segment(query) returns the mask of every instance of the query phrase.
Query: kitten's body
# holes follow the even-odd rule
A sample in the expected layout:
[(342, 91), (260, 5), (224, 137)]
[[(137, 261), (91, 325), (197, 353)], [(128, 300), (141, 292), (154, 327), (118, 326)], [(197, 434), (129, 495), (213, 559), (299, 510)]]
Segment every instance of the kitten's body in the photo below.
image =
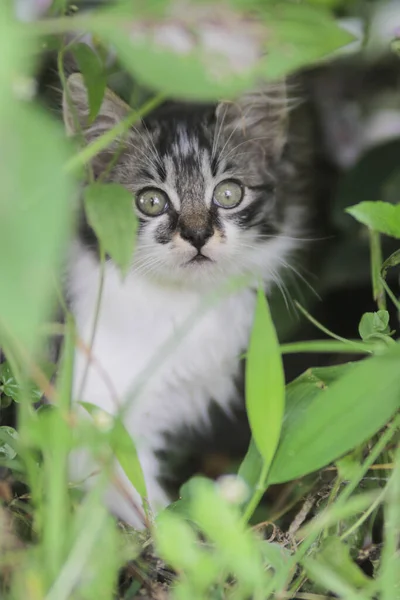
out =
[[(241, 355), (247, 346), (253, 318), (257, 283), (262, 280), (266, 288), (278, 277), (277, 272), (298, 246), (309, 214), (304, 205), (312, 191), (310, 165), (311, 151), (302, 135), (304, 126), (288, 135), (281, 122), (286, 115), (285, 102), (273, 88), (269, 95), (253, 96), (248, 106), (222, 106), (223, 113), (214, 121), (206, 114), (167, 109), (157, 114), (138, 131), (131, 131), (120, 159), (108, 180), (121, 183), (138, 198), (150, 186), (168, 195), (168, 211), (149, 219), (139, 213), (140, 225), (137, 247), (127, 276), (124, 281), (112, 261), (106, 260), (103, 291), (92, 352), (92, 360), (85, 379), (87, 354), (78, 350), (75, 363), (74, 398), (92, 403), (109, 412), (117, 413), (122, 402), (130, 402), (124, 421), (137, 446), (146, 481), (150, 505), (156, 510), (165, 505), (168, 499), (158, 481), (160, 474), (156, 453), (165, 450), (168, 436), (182, 426), (207, 428), (209, 406), (214, 402), (227, 412), (241, 399), (236, 388)], [(84, 221), (71, 253), (68, 282), (69, 298), (80, 336), (85, 344), (90, 345), (101, 271), (92, 231)], [(125, 487), (123, 493), (115, 486), (108, 491), (108, 502), (114, 513), (136, 526), (142, 525), (137, 509), (139, 496), (117, 466), (118, 481)], [(85, 131), (89, 140), (124, 116), (126, 109), (109, 94), (96, 123)], [(243, 196), (238, 206), (226, 208), (215, 205), (215, 190), (226, 181), (240, 181)], [(206, 295), (218, 292), (235, 275), (250, 278), (247, 287), (221, 296), (205, 306)], [(94, 467), (81, 452), (73, 458), (73, 476), (77, 479), (87, 476)], [(80, 80), (75, 79), (69, 89), (80, 114), (87, 115), (86, 100)], [(92, 165), (96, 177), (112, 154), (112, 149)], [(129, 399), (129, 393), (138, 381), (142, 384)], [(288, 136), (290, 141), (282, 155)]]

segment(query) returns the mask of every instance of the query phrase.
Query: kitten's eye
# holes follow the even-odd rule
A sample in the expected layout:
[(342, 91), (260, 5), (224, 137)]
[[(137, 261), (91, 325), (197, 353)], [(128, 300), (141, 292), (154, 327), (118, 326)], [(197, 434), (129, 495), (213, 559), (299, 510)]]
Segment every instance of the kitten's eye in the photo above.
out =
[(215, 187), (213, 196), (213, 200), (216, 205), (220, 207), (229, 209), (234, 207), (238, 205), (241, 201), (244, 195), (243, 188), (239, 183), (233, 180), (225, 180), (220, 183)]
[(143, 190), (136, 195), (136, 202), (137, 206), (145, 215), (153, 217), (161, 215), (168, 207), (168, 197), (162, 190), (155, 188), (150, 188)]

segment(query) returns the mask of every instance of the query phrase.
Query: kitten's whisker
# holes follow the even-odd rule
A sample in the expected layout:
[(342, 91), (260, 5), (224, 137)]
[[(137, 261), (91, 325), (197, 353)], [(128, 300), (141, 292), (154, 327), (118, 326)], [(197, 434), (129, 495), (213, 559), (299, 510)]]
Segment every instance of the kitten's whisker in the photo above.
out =
[(281, 279), (278, 275), (275, 270), (271, 269), (270, 268), (270, 273), (274, 284), (278, 288), (281, 293), (283, 299), (287, 310), (290, 314), (291, 311), (288, 298), (287, 291), (285, 288)]
[(133, 264), (133, 271), (137, 274), (147, 274), (151, 270), (163, 264), (163, 261), (158, 257), (153, 257), (151, 256), (141, 262), (139, 261), (137, 265)]
[(153, 155), (156, 161), (156, 163), (160, 165), (163, 170), (165, 168), (164, 167), (162, 159), (158, 151), (154, 142), (153, 137), (150, 133), (148, 128), (144, 121), (142, 121), (142, 124), (146, 131), (148, 136), (148, 138), (153, 149)]
[(280, 239), (292, 241), (311, 242), (311, 243), (319, 241), (325, 241), (329, 239), (334, 236), (318, 237), (308, 237), (310, 238), (303, 237), (299, 237), (291, 236), (279, 233), (275, 234), (257, 234), (257, 240), (269, 239), (273, 238), (276, 239)]
[(230, 141), (232, 137), (238, 129), (240, 124), (240, 121), (238, 121), (238, 122), (233, 129), (227, 139), (219, 154), (219, 160), (223, 160), (222, 159), (226, 160), (230, 153), (229, 152), (227, 156), (224, 156), (224, 152), (226, 147)]
[(279, 262), (286, 268), (291, 270), (309, 289), (315, 296), (318, 300), (322, 301), (321, 297), (315, 289), (303, 275), (292, 265), (286, 261), (282, 258), (279, 258)]
[[(241, 142), (235, 146), (231, 149), (230, 148), (229, 152), (223, 157), (226, 161), (234, 151), (241, 146), (245, 144), (252, 143), (250, 142), (261, 140), (265, 140), (270, 139), (270, 136), (260, 136), (262, 137), (250, 138), (249, 138)], [(228, 142), (230, 138), (229, 137), (227, 142), (228, 144)], [(222, 152), (221, 150), (221, 154), (222, 156)], [(225, 144), (224, 149), (226, 145), (226, 144)]]
[(157, 173), (158, 168), (157, 167), (157, 163), (148, 155), (142, 150), (133, 143), (132, 140), (126, 140), (128, 141), (128, 145), (135, 150), (140, 153), (140, 155), (144, 157), (144, 164), (146, 165), (151, 164), (154, 169)]
[(213, 142), (212, 146), (211, 159), (214, 159), (217, 147), (223, 127), (228, 108), (226, 105), (225, 110), (223, 116), (220, 123), (219, 122), (218, 130), (214, 131)]

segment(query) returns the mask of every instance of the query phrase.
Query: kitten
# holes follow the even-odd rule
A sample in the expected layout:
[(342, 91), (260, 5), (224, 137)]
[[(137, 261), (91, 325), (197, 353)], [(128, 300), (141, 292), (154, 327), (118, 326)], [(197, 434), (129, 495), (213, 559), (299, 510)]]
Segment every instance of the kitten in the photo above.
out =
[[(311, 214), (310, 205), (315, 197), (313, 170), (316, 165), (306, 105), (291, 108), (286, 86), (282, 81), (242, 97), (236, 102), (203, 107), (167, 102), (128, 132), (118, 159), (105, 180), (121, 184), (132, 193), (132, 207), (140, 224), (130, 270), (124, 281), (111, 259), (106, 260), (102, 298), (92, 353), (94, 358), (89, 367), (83, 391), (81, 387), (88, 359), (82, 351), (76, 350), (73, 394), (75, 400), (90, 402), (113, 414), (143, 370), (150, 365), (150, 372), (126, 413), (124, 422), (136, 444), (145, 477), (149, 503), (155, 513), (170, 502), (159, 482), (160, 468), (156, 455), (167, 450), (167, 439), (178, 427), (205, 428), (209, 423), (209, 409), (213, 402), (226, 412), (243, 400), (237, 390), (241, 354), (245, 351), (251, 329), (259, 279), (269, 289), (309, 231)], [(89, 345), (101, 272), (95, 236), (82, 215), (78, 236), (71, 249), (67, 290), (80, 338)], [(88, 100), (82, 77), (76, 73), (68, 79), (69, 98), (88, 144), (127, 116), (129, 108), (108, 89), (95, 122), (88, 125)], [(139, 497), (117, 464), (114, 472), (124, 490), (111, 485), (105, 499), (113, 513), (135, 527), (143, 527)], [(206, 296), (237, 275), (252, 278), (246, 287), (224, 295), (199, 317), (195, 316)], [(72, 477), (78, 480), (88, 476), (94, 468), (88, 456), (81, 451), (72, 456)], [(92, 167), (95, 180), (108, 166), (119, 144), (118, 140), (93, 160)], [(192, 324), (186, 334), (160, 356), (164, 344), (188, 321)], [(69, 103), (64, 96), (63, 110), (67, 133), (76, 133)]]

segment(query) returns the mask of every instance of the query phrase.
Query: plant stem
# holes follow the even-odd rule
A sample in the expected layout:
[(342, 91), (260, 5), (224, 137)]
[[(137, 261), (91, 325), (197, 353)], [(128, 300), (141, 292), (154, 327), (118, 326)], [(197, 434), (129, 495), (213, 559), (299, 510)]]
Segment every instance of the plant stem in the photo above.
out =
[(370, 229), (369, 230), (371, 264), (371, 274), (373, 293), (373, 299), (377, 302), (378, 310), (386, 310), (386, 300), (384, 287), (382, 284), (381, 271), (382, 261), (383, 263), (380, 237), (380, 233), (374, 230)]
[(354, 354), (358, 353), (367, 354), (372, 354), (376, 346), (376, 345), (363, 342), (350, 342), (350, 340), (345, 343), (332, 340), (317, 340), (313, 341), (297, 342), (283, 344), (279, 347), (282, 354), (300, 353), (312, 353), (316, 352), (321, 353), (343, 353)]
[(100, 274), (98, 291), (96, 299), (96, 302), (91, 334), (88, 349), (88, 354), (84, 372), (81, 381), (77, 398), (82, 399), (85, 386), (88, 374), (95, 337), (99, 316), (104, 285), (105, 271), (105, 253), (103, 248), (100, 243), (99, 253), (100, 257)]
[(377, 497), (371, 505), (352, 526), (341, 535), (340, 540), (342, 541), (345, 539), (360, 527), (362, 524), (383, 500), (386, 493), (386, 486), (382, 491)]
[(270, 466), (271, 466), (271, 462), (264, 462), (260, 474), (259, 478), (253, 492), (252, 496), (249, 501), (244, 512), (243, 516), (243, 520), (246, 524), (250, 519), (262, 498), (267, 488), (267, 479)]
[(353, 342), (336, 334), (317, 321), (305, 308), (296, 301), (295, 302), (296, 305), (302, 313), (311, 323), (328, 336), (336, 340), (348, 345), (358, 345), (362, 346), (362, 342)]
[(84, 148), (75, 156), (69, 160), (65, 166), (66, 172), (72, 172), (87, 164), (92, 159), (103, 150), (109, 146), (116, 138), (122, 135), (138, 120), (144, 117), (160, 104), (163, 100), (164, 96), (159, 94), (147, 102), (142, 108), (137, 111), (133, 111), (127, 117)]
[(383, 277), (381, 277), (381, 283), (388, 296), (399, 313), (400, 315), (400, 301), (396, 297)]

